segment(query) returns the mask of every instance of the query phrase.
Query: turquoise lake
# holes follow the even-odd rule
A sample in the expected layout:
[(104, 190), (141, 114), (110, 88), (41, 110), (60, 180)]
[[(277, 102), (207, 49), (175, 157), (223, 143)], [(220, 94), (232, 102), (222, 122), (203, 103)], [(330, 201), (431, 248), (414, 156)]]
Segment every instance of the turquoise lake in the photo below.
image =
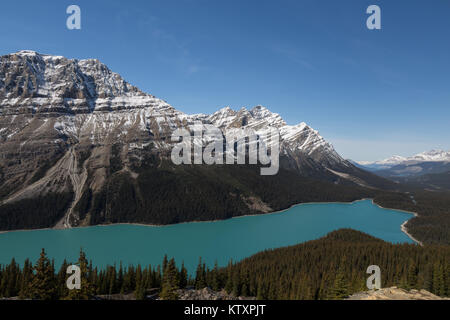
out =
[(54, 258), (57, 266), (66, 258), (70, 262), (76, 261), (81, 247), (87, 253), (87, 257), (98, 267), (122, 263), (125, 267), (130, 264), (153, 265), (160, 264), (165, 254), (176, 259), (178, 266), (183, 261), (190, 272), (194, 272), (200, 256), (211, 267), (216, 260), (220, 266), (226, 265), (230, 259), (236, 261), (263, 250), (291, 245), (318, 238), (334, 230), (342, 228), (350, 228), (358, 230), (393, 243), (414, 243), (400, 228), (402, 223), (413, 217), (410, 213), (381, 208), (373, 204), (371, 200), (363, 200), (352, 203), (314, 203), (297, 205), (283, 212), (253, 216), (240, 217), (222, 221), (186, 223), (166, 226), (117, 225), (99, 226), (61, 230), (41, 230), (0, 233), (0, 264), (9, 263), (13, 256), (21, 265), (28, 256), (34, 263), (39, 256), (41, 248), (45, 248), (49, 257)]

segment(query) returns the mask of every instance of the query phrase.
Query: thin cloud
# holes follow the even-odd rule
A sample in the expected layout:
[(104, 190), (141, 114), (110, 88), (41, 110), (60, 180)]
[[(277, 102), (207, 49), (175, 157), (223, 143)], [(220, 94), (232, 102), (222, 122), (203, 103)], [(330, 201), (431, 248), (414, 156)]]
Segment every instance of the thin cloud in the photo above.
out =
[(296, 49), (292, 48), (288, 46), (280, 45), (276, 45), (271, 48), (273, 52), (274, 52), (303, 67), (304, 68), (312, 71), (317, 69), (312, 65), (312, 64), (301, 56)]
[(162, 28), (156, 25), (158, 20), (156, 17), (151, 17), (151, 19), (145, 20), (140, 23), (141, 27), (152, 28), (150, 33), (152, 40), (158, 49), (157, 56), (161, 61), (175, 67), (182, 72), (188, 75), (194, 74), (203, 69), (198, 58), (193, 57), (189, 48), (188, 41), (187, 39), (180, 39), (173, 34)]

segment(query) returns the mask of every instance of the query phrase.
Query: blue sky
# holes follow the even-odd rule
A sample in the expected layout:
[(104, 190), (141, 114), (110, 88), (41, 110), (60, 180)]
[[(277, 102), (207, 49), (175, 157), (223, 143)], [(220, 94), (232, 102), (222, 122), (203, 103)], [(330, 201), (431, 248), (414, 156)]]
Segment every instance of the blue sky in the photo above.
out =
[[(278, 113), (291, 125), (304, 121), (319, 131), (345, 157), (357, 160), (376, 160), (396, 154), (405, 156), (435, 148), (450, 149), (450, 2), (446, 0), (420, 1), (332, 0), (240, 0), (82, 1), (3, 1), (0, 12), (0, 55), (26, 49), (73, 58), (97, 58), (119, 73), (129, 82), (145, 91), (165, 100), (180, 110), (189, 113), (210, 113), (226, 105), (236, 108), (261, 104)], [(382, 30), (367, 30), (365, 9), (372, 4), (380, 5), (382, 12)], [(82, 12), (82, 30), (66, 29), (66, 7), (71, 4), (79, 5)]]

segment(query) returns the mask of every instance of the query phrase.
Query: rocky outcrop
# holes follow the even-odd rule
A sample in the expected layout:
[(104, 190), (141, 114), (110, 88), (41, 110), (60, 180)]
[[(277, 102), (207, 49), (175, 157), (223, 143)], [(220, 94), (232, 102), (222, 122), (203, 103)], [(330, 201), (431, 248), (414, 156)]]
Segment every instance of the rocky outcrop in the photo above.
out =
[(200, 290), (190, 289), (181, 289), (177, 291), (178, 296), (180, 300), (255, 300), (255, 297), (241, 297), (243, 296), (236, 297), (228, 293), (224, 290), (218, 291), (214, 291), (209, 288), (205, 288)]
[(403, 289), (395, 287), (388, 288), (384, 288), (379, 290), (373, 290), (354, 294), (349, 297), (348, 300), (450, 300), (449, 298), (443, 298), (435, 295), (423, 289), (419, 290), (413, 289), (408, 291), (408, 290)]
[[(197, 290), (191, 287), (183, 289), (178, 289), (176, 293), (177, 293), (179, 300), (255, 300), (255, 297), (241, 297), (243, 296), (236, 297), (231, 294), (229, 294), (224, 290), (219, 291), (215, 291), (207, 287)], [(128, 294), (101, 295), (94, 297), (99, 300), (136, 300), (134, 293), (130, 293)], [(146, 294), (146, 300), (159, 300), (159, 289), (149, 289)]]

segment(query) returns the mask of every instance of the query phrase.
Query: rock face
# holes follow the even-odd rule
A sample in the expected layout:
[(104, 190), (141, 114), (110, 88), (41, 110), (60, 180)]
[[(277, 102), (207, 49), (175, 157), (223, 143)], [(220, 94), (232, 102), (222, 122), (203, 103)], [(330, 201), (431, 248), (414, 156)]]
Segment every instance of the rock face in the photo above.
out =
[(123, 80), (119, 75), (110, 71), (105, 65), (94, 59), (82, 60), (73, 60), (58, 56), (42, 55), (32, 51), (21, 51), (17, 53), (3, 56), (0, 61), (0, 95), (3, 115), (31, 114), (38, 113), (76, 114), (104, 110), (114, 110), (140, 108), (163, 103), (149, 94), (143, 93)]
[[(256, 297), (244, 297), (242, 296), (236, 297), (228, 293), (224, 290), (218, 291), (214, 291), (207, 287), (197, 290), (191, 287), (190, 289), (189, 287), (184, 289), (178, 289), (177, 291), (178, 299), (181, 300), (256, 300)], [(96, 296), (96, 299), (101, 300), (136, 300), (134, 293), (129, 294), (124, 294), (102, 295)], [(145, 300), (159, 300), (159, 289), (151, 289), (147, 291)]]
[[(313, 162), (319, 163), (323, 166), (334, 167), (349, 167), (352, 165), (346, 161), (334, 150), (333, 146), (329, 143), (316, 131), (303, 122), (295, 126), (287, 125), (279, 114), (273, 113), (263, 106), (257, 106), (249, 110), (244, 107), (237, 111), (235, 111), (228, 107), (223, 108), (211, 115), (203, 119), (222, 129), (224, 133), (242, 128), (261, 134), (268, 128), (278, 128), (281, 140), (281, 153), (287, 158), (295, 160), (289, 164), (294, 168), (300, 170), (305, 167), (300, 163), (307, 159)], [(305, 175), (309, 170), (304, 170)], [(286, 161), (285, 165), (290, 166)], [(296, 161), (301, 158), (302, 161)]]
[(446, 298), (442, 298), (431, 293), (425, 290), (417, 290), (413, 289), (409, 291), (395, 287), (385, 288), (379, 290), (363, 292), (354, 294), (347, 299), (350, 300), (450, 300), (450, 299)]
[(190, 289), (181, 289), (177, 291), (179, 300), (256, 300), (256, 297), (236, 297), (227, 293), (227, 292), (223, 290), (218, 292), (214, 291), (209, 288), (205, 288), (200, 290)]
[[(223, 135), (236, 130), (244, 129), (259, 135), (271, 128), (278, 130), (281, 142), (280, 163), (282, 168), (294, 171), (306, 177), (312, 177), (337, 183), (361, 185), (371, 187), (384, 183), (374, 176), (359, 169), (340, 157), (333, 147), (320, 136), (318, 132), (304, 123), (293, 126), (289, 125), (278, 115), (261, 106), (235, 111), (227, 107), (211, 115), (188, 115), (175, 109), (164, 101), (141, 91), (127, 82), (100, 62), (94, 59), (80, 60), (41, 54), (31, 51), (22, 51), (0, 57), (0, 205), (12, 204), (25, 199), (31, 199), (64, 192), (73, 194), (73, 200), (56, 226), (67, 227), (90, 223), (89, 218), (79, 214), (80, 203), (85, 204), (105, 187), (105, 181), (111, 176), (123, 173), (135, 179), (140, 175), (140, 168), (149, 167), (160, 168), (164, 160), (170, 161), (170, 153), (173, 146), (171, 135), (176, 128), (185, 128), (192, 131), (194, 124), (204, 125), (209, 124), (219, 127)], [(205, 141), (196, 142), (205, 145)]]

